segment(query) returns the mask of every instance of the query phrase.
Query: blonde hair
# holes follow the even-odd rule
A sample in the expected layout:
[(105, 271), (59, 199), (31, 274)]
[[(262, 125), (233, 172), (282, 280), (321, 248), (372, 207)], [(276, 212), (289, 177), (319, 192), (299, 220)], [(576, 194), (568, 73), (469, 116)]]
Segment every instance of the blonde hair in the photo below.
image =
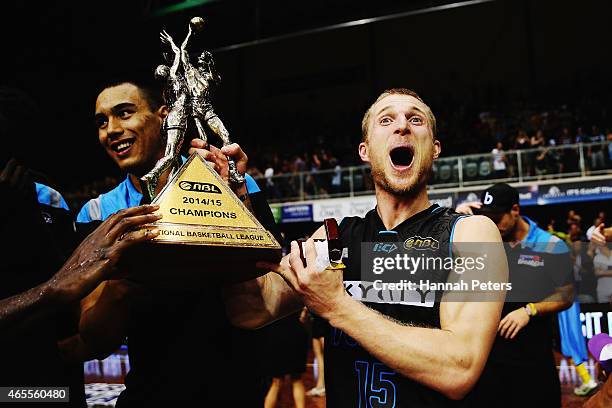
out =
[(388, 96), (397, 94), (400, 95), (406, 95), (411, 96), (423, 103), (427, 107), (426, 114), (432, 133), (434, 140), (436, 137), (437, 129), (435, 116), (429, 107), (416, 92), (406, 88), (394, 88), (386, 90), (382, 93), (380, 95), (368, 109), (365, 114), (362, 120), (362, 140), (364, 143), (367, 139), (368, 133), (368, 127), (373, 106), (379, 102), (379, 101)]

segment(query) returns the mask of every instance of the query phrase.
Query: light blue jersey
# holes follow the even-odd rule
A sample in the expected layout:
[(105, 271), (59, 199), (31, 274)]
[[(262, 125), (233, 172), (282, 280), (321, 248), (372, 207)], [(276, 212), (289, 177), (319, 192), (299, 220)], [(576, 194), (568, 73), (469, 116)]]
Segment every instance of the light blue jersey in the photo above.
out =
[(37, 197), (39, 204), (47, 205), (51, 207), (65, 209), (63, 210), (69, 211), (68, 206), (61, 194), (55, 190), (45, 185), (39, 183), (35, 183)]
[[(128, 175), (119, 185), (110, 191), (90, 200), (82, 207), (77, 216), (77, 222), (82, 223), (87, 223), (93, 221), (103, 221), (119, 210), (140, 205), (143, 195), (137, 191)], [(246, 174), (245, 179), (248, 193), (252, 194), (260, 191), (259, 187), (252, 177)]]

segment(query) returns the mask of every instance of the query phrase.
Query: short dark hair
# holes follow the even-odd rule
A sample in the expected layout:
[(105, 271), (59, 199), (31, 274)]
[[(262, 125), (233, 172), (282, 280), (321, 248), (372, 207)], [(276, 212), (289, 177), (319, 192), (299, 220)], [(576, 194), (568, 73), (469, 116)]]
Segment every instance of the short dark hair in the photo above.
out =
[(126, 77), (115, 77), (103, 83), (99, 88), (96, 97), (103, 91), (106, 89), (124, 84), (131, 84), (138, 88), (147, 103), (150, 110), (155, 111), (165, 104), (159, 82), (152, 79), (150, 80), (139, 78), (124, 76)]

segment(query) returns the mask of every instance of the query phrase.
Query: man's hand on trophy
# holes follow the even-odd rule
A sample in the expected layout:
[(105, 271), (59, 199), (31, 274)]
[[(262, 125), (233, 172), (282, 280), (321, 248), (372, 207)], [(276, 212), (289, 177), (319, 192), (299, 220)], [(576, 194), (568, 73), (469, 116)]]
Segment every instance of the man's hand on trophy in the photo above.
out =
[(299, 244), (294, 240), (291, 244), (291, 252), (289, 256), (282, 259), (281, 264), (274, 264), (266, 262), (257, 262), (257, 268), (270, 270), (279, 274), (303, 300), (305, 306), (312, 312), (325, 319), (329, 320), (333, 314), (341, 309), (343, 303), (351, 300), (344, 288), (343, 281), (343, 271), (319, 267), (317, 260), (317, 253), (313, 239), (309, 239), (303, 244), (305, 263), (300, 254)]
[(239, 174), (244, 176), (246, 172), (248, 161), (248, 157), (246, 154), (237, 143), (232, 143), (228, 145), (221, 148), (221, 152), (226, 156), (234, 160), (237, 170)]
[(189, 150), (189, 154), (199, 153), (213, 168), (221, 177), (226, 182), (228, 182), (229, 176), (229, 167), (227, 157), (221, 153), (221, 150), (212, 145), (209, 144), (199, 138), (194, 138), (191, 142), (191, 147)]
[[(197, 152), (201, 154), (208, 162), (212, 164), (216, 172), (222, 177), (224, 181), (228, 182), (229, 178), (229, 169), (228, 158), (233, 159), (236, 164), (237, 171), (242, 175), (244, 175), (246, 171), (248, 161), (248, 157), (237, 143), (233, 143), (225, 146), (220, 149), (203, 141), (202, 139), (194, 138), (191, 142), (190, 154)], [(232, 186), (233, 189), (239, 189), (243, 186)]]
[(123, 252), (134, 245), (143, 242), (148, 241), (159, 235), (159, 231), (155, 230), (136, 229), (140, 226), (154, 222), (162, 218), (160, 214), (153, 213), (160, 208), (156, 205), (144, 205), (119, 211), (110, 217), (104, 222), (81, 243), (61, 269), (44, 285), (59, 302), (70, 302), (82, 299), (104, 280), (123, 278), (118, 272), (116, 267)]

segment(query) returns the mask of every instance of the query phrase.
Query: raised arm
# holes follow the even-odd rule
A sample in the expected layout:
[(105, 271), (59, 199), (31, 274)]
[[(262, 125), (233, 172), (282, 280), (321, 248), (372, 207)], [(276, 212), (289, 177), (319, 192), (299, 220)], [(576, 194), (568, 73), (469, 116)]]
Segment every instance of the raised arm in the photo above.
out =
[(193, 32), (192, 31), (191, 24), (188, 29), (188, 32), (181, 46), (180, 50), (182, 62), (184, 67), (188, 66), (190, 62), (189, 61), (189, 56), (187, 50), (187, 48), (188, 44)]
[(170, 69), (170, 75), (173, 79), (176, 77), (178, 70), (180, 64), (181, 52), (174, 42), (171, 36), (163, 29), (160, 34), (160, 39), (163, 44), (169, 46), (172, 50), (174, 54), (174, 58), (173, 63)]

